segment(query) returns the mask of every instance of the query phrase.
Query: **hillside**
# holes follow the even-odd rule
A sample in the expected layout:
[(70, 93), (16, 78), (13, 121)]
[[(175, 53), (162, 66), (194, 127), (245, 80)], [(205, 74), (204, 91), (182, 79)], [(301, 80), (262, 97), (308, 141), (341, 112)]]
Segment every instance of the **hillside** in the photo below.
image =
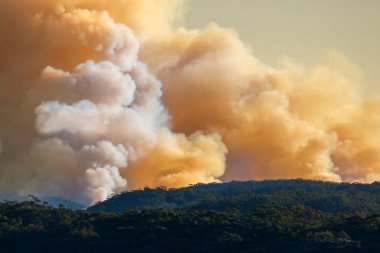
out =
[(121, 193), (113, 196), (107, 200), (96, 204), (88, 208), (88, 210), (97, 211), (113, 211), (136, 210), (164, 208), (169, 209), (200, 210), (206, 210), (227, 211), (231, 209), (238, 209), (240, 212), (247, 213), (259, 205), (268, 204), (274, 204), (286, 207), (290, 207), (297, 204), (301, 204), (307, 207), (320, 211), (332, 214), (343, 213), (363, 212), (371, 214), (380, 212), (380, 183), (362, 184), (339, 183), (303, 180), (272, 180), (270, 181), (259, 181), (237, 182), (206, 184), (200, 184), (178, 189), (167, 189), (163, 187), (155, 189), (146, 188), (139, 190)]
[[(81, 204), (61, 197), (49, 196), (44, 196), (39, 198), (41, 201), (46, 202), (55, 207), (63, 206), (74, 210), (78, 210), (85, 209), (85, 206)], [(35, 197), (30, 195), (30, 196), (10, 195), (0, 195), (0, 201), (19, 201), (17, 202), (27, 201)]]
[(145, 189), (118, 194), (85, 210), (73, 210), (63, 206), (55, 207), (34, 197), (27, 201), (0, 201), (0, 252), (80, 252), (103, 253), (140, 252), (263, 252), (315, 253), (336, 252), (378, 252), (380, 245), (378, 238), (380, 231), (380, 183), (356, 184), (295, 180), (275, 180), (258, 182), (235, 182), (205, 185), (201, 184), (179, 189), (167, 189), (162, 187), (155, 189)]

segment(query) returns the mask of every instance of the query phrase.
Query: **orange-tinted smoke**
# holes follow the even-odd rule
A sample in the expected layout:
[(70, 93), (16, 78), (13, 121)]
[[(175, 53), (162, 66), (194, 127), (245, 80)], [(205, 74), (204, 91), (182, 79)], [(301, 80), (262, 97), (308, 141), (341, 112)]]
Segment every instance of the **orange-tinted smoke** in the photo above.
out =
[(256, 59), (234, 32), (212, 24), (200, 30), (189, 30), (176, 24), (181, 18), (183, 0), (79, 0), (5, 0), (0, 2), (0, 105), (0, 192), (23, 194), (59, 195), (86, 203), (102, 200), (116, 192), (148, 186), (180, 187), (199, 182), (205, 183), (236, 179), (242, 180), (284, 178), (301, 178), (340, 181), (356, 181), (369, 182), (380, 179), (380, 99), (376, 97), (363, 99), (360, 95), (360, 74), (357, 67), (337, 52), (329, 52), (323, 61), (311, 68), (306, 68), (290, 60), (284, 60), (278, 68), (267, 66)]

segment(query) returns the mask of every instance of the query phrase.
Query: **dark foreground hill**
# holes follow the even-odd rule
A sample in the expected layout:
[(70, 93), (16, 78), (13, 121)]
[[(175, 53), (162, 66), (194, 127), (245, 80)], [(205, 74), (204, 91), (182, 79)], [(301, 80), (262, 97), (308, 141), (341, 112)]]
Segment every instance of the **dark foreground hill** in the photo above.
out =
[(281, 206), (288, 207), (299, 204), (321, 211), (332, 214), (343, 213), (363, 212), (371, 214), (374, 213), (380, 213), (380, 183), (364, 184), (355, 184), (300, 180), (274, 180), (270, 181), (259, 181), (237, 182), (193, 185), (189, 187), (177, 189), (167, 189), (163, 187), (155, 189), (145, 188), (145, 189), (122, 193), (114, 196), (103, 202), (98, 203), (88, 209), (96, 211), (122, 211), (127, 209), (132, 210), (155, 209), (159, 208), (172, 209), (199, 210), (208, 210), (227, 211), (231, 209), (237, 209), (243, 213), (247, 213), (258, 206), (265, 204), (276, 204)]
[[(322, 252), (340, 252), (344, 253), (357, 252), (380, 252), (380, 239), (379, 185), (375, 183), (370, 185), (352, 184), (338, 184), (297, 180), (289, 181), (237, 182), (224, 184), (198, 185), (177, 190), (155, 189), (148, 189), (120, 194), (87, 210), (73, 210), (62, 207), (56, 208), (35, 198), (25, 202), (7, 201), (0, 202), (0, 253), (23, 252), (54, 252), (58, 253), (77, 252), (101, 253), (142, 252), (227, 252), (264, 253), (287, 252), (291, 253)], [(110, 210), (124, 210), (120, 212), (92, 211), (106, 207)]]

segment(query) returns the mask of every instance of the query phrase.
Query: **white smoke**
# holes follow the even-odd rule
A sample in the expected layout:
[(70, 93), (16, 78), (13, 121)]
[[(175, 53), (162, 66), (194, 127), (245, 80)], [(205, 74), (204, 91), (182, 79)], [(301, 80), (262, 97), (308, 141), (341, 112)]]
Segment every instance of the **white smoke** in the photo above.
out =
[[(87, 203), (103, 200), (112, 193), (127, 190), (127, 179), (121, 174), (128, 173), (128, 161), (137, 161), (142, 158), (146, 159), (147, 155), (158, 143), (158, 139), (170, 141), (176, 148), (176, 152), (182, 152), (182, 148), (194, 150), (185, 156), (197, 151), (197, 156), (208, 155), (209, 150), (196, 147), (190, 140), (186, 147), (177, 146), (176, 142), (183, 142), (186, 137), (172, 133), (170, 129), (170, 117), (161, 102), (161, 83), (148, 72), (148, 68), (138, 59), (139, 43), (132, 30), (124, 24), (114, 22), (107, 12), (75, 8), (67, 11), (61, 6), (53, 14), (33, 12), (33, 25), (44, 30), (45, 41), (52, 41), (55, 46), (36, 43), (44, 50), (63, 50), (67, 46), (78, 46), (90, 51), (94, 58), (79, 64), (70, 71), (48, 66), (41, 70), (38, 80), (19, 97), (30, 106), (35, 106), (35, 133), (29, 137), (31, 142), (28, 148), (15, 147), (16, 151), (7, 150), (7, 143), (3, 149), (11, 155), (11, 159), (0, 160), (1, 190), (21, 193), (48, 194), (62, 195), (68, 198)], [(221, 161), (216, 169), (216, 176), (222, 176), (224, 169), (224, 156), (225, 150), (221, 149), (221, 155), (215, 154)], [(204, 176), (198, 171), (195, 176), (201, 181), (216, 181), (212, 172)], [(205, 140), (219, 146), (219, 140), (213, 136), (204, 136)], [(30, 116), (31, 111), (13, 107), (14, 112)], [(172, 177), (170, 170), (161, 172), (163, 177)], [(187, 168), (185, 177), (192, 177), (193, 172)], [(7, 183), (8, 179), (14, 182), (14, 187)], [(20, 1), (15, 8), (23, 8)], [(19, 68), (28, 68), (26, 63)], [(188, 184), (186, 179), (183, 184)], [(34, 32), (38, 34), (38, 28)]]

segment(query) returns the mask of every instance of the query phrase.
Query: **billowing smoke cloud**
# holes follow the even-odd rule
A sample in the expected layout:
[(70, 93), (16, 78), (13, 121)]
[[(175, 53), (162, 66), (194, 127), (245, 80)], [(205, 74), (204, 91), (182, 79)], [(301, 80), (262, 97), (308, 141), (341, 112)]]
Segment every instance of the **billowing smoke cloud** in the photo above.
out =
[[(219, 135), (214, 133), (207, 135), (197, 132), (188, 137), (170, 131), (170, 118), (161, 101), (162, 90), (160, 81), (150, 74), (146, 66), (138, 57), (140, 42), (135, 33), (127, 24), (117, 22), (110, 15), (119, 7), (125, 7), (124, 11), (132, 16), (126, 18), (144, 33), (154, 31), (140, 20), (147, 10), (155, 11), (160, 10), (160, 2), (169, 7), (169, 1), (158, 1), (154, 5), (148, 1), (114, 1), (114, 5), (109, 6), (108, 1), (80, 1), (75, 5), (67, 1), (2, 1), (0, 8), (2, 21), (1, 34), (2, 39), (1, 53), (4, 57), (1, 66), (1, 114), (0, 135), (3, 145), (0, 165), (1, 191), (22, 193), (55, 194), (87, 203), (104, 199), (112, 193), (128, 189), (128, 184), (134, 188), (150, 185), (165, 185), (176, 187), (198, 182), (214, 182), (224, 174), (226, 149)], [(155, 28), (163, 30), (166, 24), (159, 21), (165, 13), (156, 16)]]
[(0, 2), (0, 89), (0, 192), (24, 194), (59, 195), (85, 203), (101, 200), (116, 192), (148, 186), (178, 187), (201, 182), (205, 183), (236, 179), (301, 178), (341, 181), (358, 181), (369, 182), (380, 179), (380, 99), (375, 97), (362, 101), (358, 93), (360, 78), (358, 68), (336, 52), (330, 52), (325, 60), (309, 70), (286, 58), (276, 70), (256, 60), (233, 31), (224, 29), (212, 24), (201, 30), (189, 30), (175, 26), (180, 16), (182, 0), (83, 0), (79, 1), (59, 0), (5, 0)]

